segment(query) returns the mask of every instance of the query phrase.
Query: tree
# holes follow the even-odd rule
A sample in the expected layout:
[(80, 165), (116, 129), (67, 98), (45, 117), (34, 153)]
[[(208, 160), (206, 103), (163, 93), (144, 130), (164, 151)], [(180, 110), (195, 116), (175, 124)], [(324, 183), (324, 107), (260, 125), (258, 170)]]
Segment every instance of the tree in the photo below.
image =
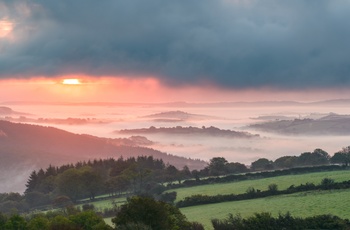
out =
[(321, 182), (321, 186), (326, 189), (327, 189), (331, 188), (334, 183), (335, 183), (334, 180), (335, 179), (327, 178), (323, 178)]
[(192, 177), (191, 171), (190, 170), (188, 166), (186, 164), (181, 171), (181, 172), (183, 175), (184, 179), (188, 179)]
[(46, 177), (51, 176), (56, 176), (57, 174), (57, 168), (52, 166), (51, 163), (47, 169), (46, 168), (45, 175)]
[(91, 200), (94, 200), (96, 195), (103, 189), (103, 181), (101, 177), (98, 172), (94, 171), (91, 167), (86, 167), (81, 174), (82, 185), (83, 189), (88, 195)]
[(65, 207), (73, 204), (71, 200), (68, 196), (60, 196), (56, 197), (53, 201), (53, 206), (56, 208), (63, 208)]
[(112, 221), (116, 227), (115, 229), (118, 229), (127, 225), (131, 223), (135, 224), (140, 223), (151, 228), (153, 230), (161, 230), (190, 229), (191, 224), (187, 221), (185, 216), (176, 207), (161, 201), (156, 201), (152, 198), (148, 197), (140, 197), (136, 196), (129, 199), (126, 204), (121, 207), (115, 218), (112, 219)]
[(146, 225), (142, 223), (128, 223), (122, 226), (118, 226), (118, 230), (152, 230), (152, 228), (151, 227)]
[(191, 173), (193, 177), (193, 179), (194, 177), (197, 182), (200, 181), (200, 172), (197, 170), (193, 170)]
[(32, 192), (34, 191), (39, 181), (38, 180), (38, 176), (36, 172), (37, 171), (33, 171), (30, 175), (28, 180), (26, 184), (27, 189), (26, 187), (25, 193)]
[(50, 226), (50, 230), (75, 230), (77, 229), (74, 223), (67, 218), (63, 216), (60, 215), (55, 217), (51, 220)]
[(215, 176), (222, 175), (226, 173), (227, 173), (226, 166), (226, 165), (228, 162), (225, 158), (221, 157), (215, 157), (211, 159), (209, 165), (208, 164), (209, 173), (211, 176)]
[(106, 186), (107, 188), (112, 195), (116, 193), (122, 194), (120, 193), (127, 191), (129, 187), (130, 183), (130, 182), (126, 176), (124, 175), (119, 176), (113, 177), (108, 180), (107, 179)]
[(17, 214), (13, 215), (7, 220), (7, 221), (5, 225), (5, 229), (14, 230), (26, 230), (27, 228), (27, 223), (24, 218), (20, 216)]
[(31, 219), (28, 224), (28, 229), (31, 230), (49, 230), (50, 223), (48, 219), (42, 216), (38, 216)]
[(85, 211), (72, 216), (71, 215), (69, 219), (77, 226), (78, 226), (78, 229), (91, 230), (97, 229), (96, 228), (97, 225), (104, 227), (103, 226), (104, 221), (102, 217), (98, 216), (94, 211), (90, 210), (89, 211)]
[(50, 200), (49, 195), (41, 193), (41, 192), (34, 191), (32, 192), (27, 192), (25, 195), (25, 199), (31, 207), (39, 206), (44, 205), (50, 204), (51, 201)]
[(275, 160), (274, 163), (275, 167), (278, 168), (284, 169), (285, 168), (292, 168), (296, 166), (297, 164), (297, 157), (295, 156), (284, 156), (282, 157), (281, 157)]
[(269, 160), (265, 158), (261, 158), (251, 163), (251, 169), (255, 171), (262, 170), (268, 170), (273, 169), (272, 161)]
[(254, 187), (248, 187), (246, 191), (246, 193), (251, 195), (256, 193), (256, 191)]
[(189, 166), (184, 166), (182, 170), (180, 171), (178, 171), (177, 175), (177, 179), (179, 183), (180, 185), (181, 183), (181, 181), (187, 179), (191, 178), (192, 176), (190, 171), (188, 167)]
[(84, 193), (83, 186), (80, 175), (79, 171), (76, 169), (72, 168), (63, 172), (59, 177), (58, 184), (58, 188), (61, 193), (62, 194), (67, 196), (75, 202), (77, 199), (82, 197)]
[(7, 221), (7, 216), (5, 216), (1, 211), (0, 214), (0, 228), (1, 230), (5, 229), (5, 225)]
[(51, 192), (55, 189), (56, 185), (56, 177), (52, 175), (48, 175), (50, 176), (47, 176), (39, 182), (39, 183), (36, 188), (36, 191), (41, 192), (46, 194)]
[(314, 165), (325, 165), (329, 164), (330, 157), (328, 153), (327, 152), (323, 150), (318, 148), (319, 149), (315, 149), (312, 153), (312, 154), (314, 158)]
[(247, 167), (246, 166), (246, 165), (236, 162), (230, 162), (232, 163), (227, 163), (226, 166), (227, 173), (240, 173), (247, 172), (249, 171)]
[(335, 153), (331, 159), (331, 162), (337, 164), (342, 164), (346, 166), (349, 166), (350, 162), (350, 146), (346, 147), (345, 147), (341, 150)]
[(268, 191), (272, 193), (276, 193), (278, 190), (278, 185), (274, 183), (270, 184), (268, 186)]
[(329, 160), (330, 158), (328, 153), (321, 149), (315, 149), (312, 153), (310, 152), (306, 152), (301, 154), (298, 158), (298, 165), (303, 166), (310, 166), (321, 165), (325, 165), (329, 164)]
[(236, 230), (244, 229), (243, 226), (243, 221), (242, 217), (238, 214), (235, 216), (234, 216), (230, 213), (228, 216), (228, 218), (222, 220), (216, 219), (211, 219), (211, 222), (214, 228), (214, 230)]
[(175, 166), (171, 165), (168, 164), (165, 169), (165, 180), (169, 182), (171, 182), (177, 180), (177, 177), (178, 179), (180, 173), (179, 172), (179, 171)]
[(263, 212), (261, 213), (256, 213), (252, 216), (247, 218), (248, 219), (243, 220), (244, 226), (245, 224), (245, 229), (254, 230), (268, 229), (271, 230), (284, 229), (279, 226), (278, 225), (275, 220), (271, 215), (270, 213)]
[(173, 191), (174, 192), (167, 192), (160, 195), (159, 200), (162, 201), (172, 204), (173, 204), (176, 199), (177, 195), (177, 192)]

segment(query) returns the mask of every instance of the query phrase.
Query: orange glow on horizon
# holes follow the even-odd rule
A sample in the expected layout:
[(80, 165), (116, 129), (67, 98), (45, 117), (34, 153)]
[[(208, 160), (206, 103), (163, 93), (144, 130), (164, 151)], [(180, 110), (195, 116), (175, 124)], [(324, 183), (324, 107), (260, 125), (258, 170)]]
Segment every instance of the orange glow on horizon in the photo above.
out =
[(63, 79), (62, 82), (62, 84), (67, 85), (78, 85), (82, 84), (80, 80), (78, 79)]
[(313, 101), (350, 97), (350, 93), (346, 88), (342, 89), (312, 89), (303, 91), (289, 90), (281, 90), (268, 88), (248, 89), (230, 89), (208, 84), (177, 86), (164, 85), (160, 80), (154, 77), (93, 77), (85, 75), (67, 75), (56, 78), (47, 78), (43, 77), (28, 79), (6, 79), (0, 80), (0, 102), (13, 101), (31, 101), (54, 102), (102, 102), (125, 103), (162, 103), (179, 101), (204, 103), (210, 102), (269, 101), (283, 100), (302, 101)]

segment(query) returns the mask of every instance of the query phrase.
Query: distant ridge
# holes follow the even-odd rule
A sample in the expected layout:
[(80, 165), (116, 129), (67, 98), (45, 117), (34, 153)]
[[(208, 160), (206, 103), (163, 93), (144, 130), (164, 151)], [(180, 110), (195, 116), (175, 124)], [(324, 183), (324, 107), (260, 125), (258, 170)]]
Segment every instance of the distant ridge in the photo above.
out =
[(15, 111), (8, 107), (2, 106), (0, 106), (0, 115), (26, 115), (26, 113), (23, 113)]
[(170, 111), (153, 114), (141, 117), (144, 118), (149, 118), (154, 120), (155, 121), (179, 121), (198, 120), (217, 119), (218, 117), (203, 115), (197, 114), (193, 114), (178, 110), (176, 111)]
[(316, 101), (309, 102), (287, 101), (288, 100), (280, 101), (276, 100), (276, 101), (271, 100), (261, 101), (230, 101), (208, 102), (189, 102), (181, 101), (158, 103), (148, 103), (134, 102), (130, 103), (116, 102), (56, 102), (32, 101), (5, 101), (0, 103), (0, 105), (55, 105), (78, 106), (139, 106), (162, 107), (179, 107), (183, 108), (190, 107), (211, 107), (234, 106), (247, 106), (251, 105), (260, 106), (291, 106), (296, 105), (300, 106), (317, 105), (331, 105), (350, 104), (350, 99), (336, 99)]
[(187, 127), (178, 126), (174, 127), (163, 127), (157, 128), (153, 126), (148, 128), (134, 129), (126, 129), (115, 131), (115, 133), (126, 134), (139, 134), (143, 135), (150, 134), (158, 134), (181, 135), (202, 135), (219, 137), (236, 138), (257, 138), (260, 136), (257, 134), (253, 134), (246, 132), (237, 131), (220, 129), (212, 126), (208, 127), (204, 127), (200, 128), (191, 126)]
[(250, 128), (266, 132), (272, 132), (281, 134), (292, 135), (327, 135), (350, 136), (350, 115), (341, 115), (333, 113), (328, 114), (316, 119), (307, 118), (301, 119), (284, 119), (265, 122), (258, 123), (247, 126)]

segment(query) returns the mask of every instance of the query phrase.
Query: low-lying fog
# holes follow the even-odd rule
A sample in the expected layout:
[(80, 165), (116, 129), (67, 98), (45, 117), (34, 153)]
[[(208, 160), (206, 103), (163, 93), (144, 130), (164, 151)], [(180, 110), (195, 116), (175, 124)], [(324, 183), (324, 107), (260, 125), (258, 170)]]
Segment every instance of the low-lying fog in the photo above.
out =
[[(101, 105), (24, 105), (18, 104), (8, 105), (12, 110), (27, 115), (13, 114), (7, 114), (7, 119), (14, 121), (21, 121), (43, 125), (52, 126), (76, 133), (84, 133), (102, 137), (128, 137), (132, 135), (117, 134), (113, 131), (125, 129), (136, 129), (153, 127), (173, 127), (180, 126), (207, 127), (214, 126), (219, 128), (240, 131), (244, 131), (254, 134), (259, 134), (260, 138), (239, 138), (217, 137), (202, 135), (141, 134), (156, 143), (150, 147), (175, 155), (206, 160), (216, 156), (223, 156), (229, 161), (241, 162), (248, 164), (262, 156), (273, 160), (283, 155), (298, 155), (303, 152), (310, 151), (320, 147), (331, 154), (350, 144), (348, 135), (285, 135), (258, 131), (248, 127), (249, 124), (266, 121), (266, 120), (316, 118), (324, 116), (330, 113), (343, 114), (350, 114), (350, 106), (310, 105), (280, 105), (247, 103), (243, 104), (187, 105), (183, 106), (165, 105), (131, 105), (127, 106)], [(76, 123), (66, 118), (72, 118), (87, 119), (84, 123)], [(171, 111), (182, 111), (175, 113), (166, 113)], [(0, 119), (6, 116), (0, 114)]]

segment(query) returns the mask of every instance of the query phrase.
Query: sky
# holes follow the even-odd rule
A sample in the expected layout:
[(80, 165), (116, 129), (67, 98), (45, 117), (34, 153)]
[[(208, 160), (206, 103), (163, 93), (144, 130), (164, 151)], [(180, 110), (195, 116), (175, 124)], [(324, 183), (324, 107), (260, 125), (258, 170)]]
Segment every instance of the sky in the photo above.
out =
[[(23, 112), (38, 117), (81, 117), (82, 106), (43, 106), (39, 104), (13, 103), (18, 101), (45, 102), (92, 102), (147, 103), (180, 101), (193, 102), (262, 101), (298, 101), (307, 102), (342, 98), (350, 100), (350, 0), (146, 0), (0, 0), (0, 107), (9, 106), (16, 111)], [(348, 144), (348, 137), (278, 137), (262, 134), (262, 141), (255, 143), (201, 140), (199, 144), (185, 143), (162, 143), (161, 150), (188, 156), (188, 152), (206, 160), (218, 153), (235, 161), (250, 161), (262, 156), (273, 158), (282, 155), (294, 155), (320, 147), (331, 153)], [(236, 128), (236, 124), (261, 115), (290, 115), (307, 117), (311, 113), (329, 113), (350, 114), (347, 106), (332, 106), (326, 109), (322, 104), (320, 108), (302, 106), (298, 111), (291, 107), (278, 107), (278, 111), (266, 107), (242, 108), (184, 108), (185, 112), (196, 114), (208, 114), (223, 117), (224, 123), (207, 123), (226, 129)], [(104, 116), (114, 116), (119, 119), (109, 128), (98, 131), (94, 125), (68, 128), (102, 135), (133, 125), (144, 127), (145, 123), (124, 119), (133, 116), (142, 116), (162, 112), (158, 107), (147, 106), (133, 107), (128, 108), (106, 107), (107, 112), (89, 108), (89, 113), (100, 113)], [(203, 125), (198, 123), (186, 123), (183, 125)]]
[[(89, 0), (0, 0), (0, 88), (0, 101), (17, 100), (56, 100), (64, 94), (68, 100), (81, 101), (91, 100), (140, 101), (204, 100), (209, 101), (217, 100), (224, 101), (289, 99), (287, 100), (315, 100), (350, 96), (346, 89), (350, 86), (350, 26), (350, 0), (295, 0), (291, 1), (269, 0), (181, 0), (175, 1), (153, 0), (105, 0), (101, 1)], [(62, 79), (79, 78), (83, 84), (73, 86), (62, 84)]]

